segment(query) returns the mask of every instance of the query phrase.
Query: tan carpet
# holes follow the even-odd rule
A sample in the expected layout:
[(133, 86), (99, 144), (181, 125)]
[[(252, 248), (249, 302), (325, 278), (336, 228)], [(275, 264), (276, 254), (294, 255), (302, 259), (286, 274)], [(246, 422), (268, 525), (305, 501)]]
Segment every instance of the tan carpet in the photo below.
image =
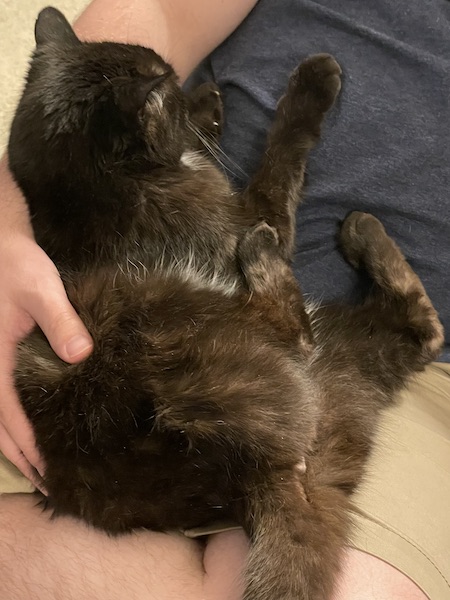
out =
[[(29, 56), (34, 46), (34, 23), (38, 13), (42, 8), (51, 4), (51, 0), (0, 0), (0, 91), (1, 95), (0, 106), (0, 154), (2, 154), (7, 142), (9, 128), (11, 119), (21, 91), (27, 66)], [(55, 0), (53, 5), (61, 10), (69, 20), (73, 20), (89, 2), (86, 0)]]

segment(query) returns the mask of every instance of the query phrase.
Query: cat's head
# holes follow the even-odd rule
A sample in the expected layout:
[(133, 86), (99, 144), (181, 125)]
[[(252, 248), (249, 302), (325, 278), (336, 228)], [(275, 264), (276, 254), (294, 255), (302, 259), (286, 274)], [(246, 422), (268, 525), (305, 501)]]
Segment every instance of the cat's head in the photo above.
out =
[(183, 151), (188, 116), (185, 99), (177, 83), (177, 78), (171, 66), (149, 48), (107, 42), (99, 43), (81, 42), (64, 16), (54, 8), (46, 8), (39, 14), (35, 29), (36, 46), (26, 87), (16, 120), (24, 117), (50, 148), (57, 148), (64, 144), (68, 152), (87, 153), (105, 165), (138, 156), (157, 164), (171, 164), (178, 161)]

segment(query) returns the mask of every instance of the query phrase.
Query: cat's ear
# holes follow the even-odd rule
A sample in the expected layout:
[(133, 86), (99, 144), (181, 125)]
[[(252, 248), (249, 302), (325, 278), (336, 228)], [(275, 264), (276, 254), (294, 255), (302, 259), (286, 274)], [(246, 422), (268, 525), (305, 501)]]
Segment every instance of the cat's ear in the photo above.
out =
[(78, 44), (81, 43), (74, 32), (71, 26), (63, 14), (53, 7), (47, 7), (41, 11), (35, 25), (35, 38), (37, 46), (50, 43)]
[(115, 90), (115, 100), (117, 105), (121, 111), (131, 116), (135, 116), (144, 106), (150, 92), (157, 88), (170, 74), (170, 71), (162, 75), (153, 77), (143, 77), (132, 79), (117, 86)]

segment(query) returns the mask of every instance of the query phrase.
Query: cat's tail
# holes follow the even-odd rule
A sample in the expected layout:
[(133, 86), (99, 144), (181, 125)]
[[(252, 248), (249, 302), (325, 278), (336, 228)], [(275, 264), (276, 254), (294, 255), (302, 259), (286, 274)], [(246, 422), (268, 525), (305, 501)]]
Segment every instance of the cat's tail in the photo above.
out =
[(244, 600), (327, 600), (331, 597), (340, 566), (342, 553), (349, 525), (348, 501), (344, 493), (334, 487), (320, 486), (309, 487), (306, 476), (294, 474), (275, 474), (272, 481), (253, 490), (249, 497), (247, 509), (249, 522), (247, 528), (252, 541), (252, 547), (247, 567)]

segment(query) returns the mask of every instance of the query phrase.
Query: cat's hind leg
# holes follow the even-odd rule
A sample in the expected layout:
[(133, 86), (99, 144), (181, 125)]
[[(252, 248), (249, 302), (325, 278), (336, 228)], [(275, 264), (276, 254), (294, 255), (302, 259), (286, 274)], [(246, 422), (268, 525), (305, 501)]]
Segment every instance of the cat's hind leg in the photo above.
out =
[(365, 268), (378, 286), (378, 294), (375, 290), (375, 297), (379, 299), (379, 306), (392, 327), (402, 331), (416, 343), (419, 353), (416, 359), (420, 363), (424, 364), (438, 357), (444, 341), (443, 327), (433, 306), (420, 280), (408, 263), (395, 242), (389, 237), (380, 221), (372, 215), (361, 212), (352, 212), (344, 221), (340, 235), (341, 245), (348, 261), (356, 268)]

